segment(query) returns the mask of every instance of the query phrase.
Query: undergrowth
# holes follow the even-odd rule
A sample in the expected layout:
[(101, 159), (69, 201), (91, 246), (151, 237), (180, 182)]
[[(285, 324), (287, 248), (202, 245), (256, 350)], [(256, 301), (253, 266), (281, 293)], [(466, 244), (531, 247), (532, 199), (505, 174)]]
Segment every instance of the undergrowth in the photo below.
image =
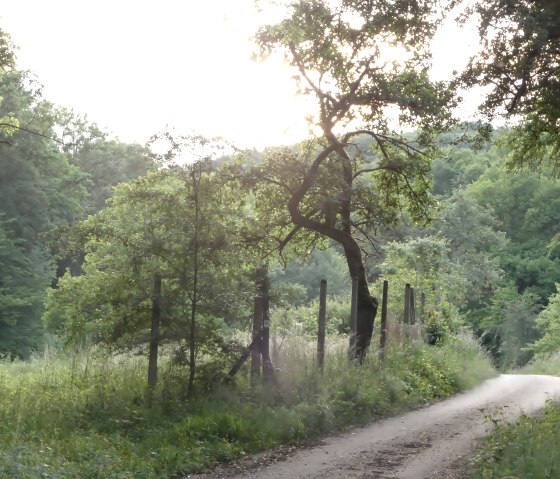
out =
[(506, 421), (498, 425), (475, 457), (472, 476), (473, 479), (501, 479), (506, 477), (521, 479), (554, 479), (560, 477), (560, 404), (550, 404), (538, 417), (522, 417), (512, 425)]
[[(472, 479), (500, 479), (507, 477), (522, 479), (553, 479), (560, 478), (560, 404), (550, 401), (545, 409), (538, 415), (534, 417), (523, 416), (513, 424), (506, 421), (499, 423), (477, 454), (473, 460)], [(560, 355), (533, 359), (530, 363), (517, 372), (525, 374), (544, 374), (560, 376)]]
[(215, 464), (286, 443), (294, 443), (316, 435), (337, 430), (395, 413), (472, 386), (494, 373), (488, 361), (471, 340), (455, 341), (435, 348), (413, 343), (392, 351), (383, 364), (372, 353), (361, 367), (348, 363), (344, 341), (331, 341), (323, 375), (318, 373), (314, 363), (312, 345), (294, 340), (283, 350), (282, 360), (278, 362), (278, 384), (251, 388), (243, 375), (234, 385), (216, 387), (190, 398), (183, 397), (183, 374), (169, 363), (162, 365), (158, 387), (149, 401), (145, 388), (146, 362), (144, 358), (132, 356), (107, 357), (91, 352), (69, 357), (50, 355), (27, 362), (0, 362), (0, 445), (0, 478), (104, 478), (171, 478), (210, 467)]

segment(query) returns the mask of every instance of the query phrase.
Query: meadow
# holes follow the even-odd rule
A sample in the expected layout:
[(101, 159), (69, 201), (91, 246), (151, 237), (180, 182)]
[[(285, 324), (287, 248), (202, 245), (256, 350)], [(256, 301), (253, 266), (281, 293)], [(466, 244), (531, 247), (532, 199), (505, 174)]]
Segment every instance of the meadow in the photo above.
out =
[(171, 478), (210, 468), (218, 462), (228, 461), (283, 444), (295, 444), (316, 436), (364, 423), (430, 402), (470, 387), (495, 374), (489, 360), (475, 341), (465, 336), (434, 348), (419, 342), (407, 342), (390, 350), (383, 362), (372, 352), (361, 367), (348, 361), (345, 340), (330, 337), (324, 373), (317, 371), (314, 347), (301, 338), (293, 337), (283, 343), (282, 358), (277, 364), (277, 383), (251, 387), (246, 372), (242, 371), (233, 384), (210, 384), (192, 397), (184, 397), (184, 372), (167, 359), (160, 366), (160, 380), (155, 391), (149, 393), (146, 388), (146, 357), (129, 354), (109, 355), (101, 349), (67, 353), (48, 350), (42, 355), (26, 362), (4, 359), (0, 364), (0, 444), (0, 477), (121, 479), (128, 478)]

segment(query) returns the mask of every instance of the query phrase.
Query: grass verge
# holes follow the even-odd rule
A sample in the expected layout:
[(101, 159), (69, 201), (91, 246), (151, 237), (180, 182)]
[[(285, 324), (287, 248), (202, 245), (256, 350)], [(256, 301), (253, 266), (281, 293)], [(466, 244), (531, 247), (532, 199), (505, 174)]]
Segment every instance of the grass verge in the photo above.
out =
[(0, 362), (0, 444), (0, 477), (49, 478), (53, 479), (74, 478), (171, 478), (210, 467), (215, 464), (282, 444), (294, 442), (392, 414), (472, 386), (494, 374), (489, 362), (473, 341), (462, 339), (436, 348), (414, 343), (391, 352), (383, 364), (372, 353), (363, 366), (350, 365), (346, 358), (345, 342), (331, 342), (324, 373), (319, 375), (313, 363), (313, 349), (303, 342), (292, 341), (283, 352), (277, 387), (250, 388), (242, 377), (236, 385), (222, 386), (188, 399), (181, 398), (183, 376), (171, 365), (162, 366), (160, 383), (149, 404), (146, 399), (145, 382), (146, 359), (132, 356), (104, 357), (90, 353), (72, 357), (47, 357), (28, 362)]
[[(504, 478), (535, 479), (549, 479), (560, 478), (560, 404), (551, 401), (548, 405), (538, 416), (532, 417), (523, 416), (515, 422), (511, 424), (505, 421), (497, 426), (491, 435), (487, 438), (477, 454), (473, 459), (472, 479), (500, 479)], [(560, 376), (560, 354), (546, 358), (537, 358), (517, 372), (524, 374), (543, 374)]]
[(491, 435), (486, 440), (483, 446), (475, 457), (472, 475), (472, 479), (501, 479), (505, 478), (526, 479), (551, 479), (560, 477), (560, 405), (555, 404), (548, 406), (538, 417), (521, 417), (515, 424), (503, 423), (498, 425)]

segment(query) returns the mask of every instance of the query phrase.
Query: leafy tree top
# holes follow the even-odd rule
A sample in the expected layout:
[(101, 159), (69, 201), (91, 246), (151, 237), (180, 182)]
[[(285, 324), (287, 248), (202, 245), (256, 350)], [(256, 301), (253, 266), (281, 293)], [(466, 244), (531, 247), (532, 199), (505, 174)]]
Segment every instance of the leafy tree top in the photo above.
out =
[[(487, 87), (489, 91), (480, 109), (491, 118), (502, 116), (511, 119), (521, 119), (510, 138), (513, 153), (510, 160), (510, 167), (528, 166), (539, 167), (544, 164), (551, 164), (558, 175), (560, 163), (560, 137), (559, 132), (560, 108), (560, 3), (556, 0), (498, 0), (494, 1), (476, 0), (467, 8), (463, 18), (475, 14), (479, 19), (479, 32), (482, 44), (479, 52), (471, 61), (463, 76), (463, 81), (467, 86), (480, 85)], [(452, 5), (466, 3), (459, 0), (455, 0)]]
[(288, 62), (297, 69), (296, 80), (302, 93), (315, 95), (319, 104), (318, 115), (311, 118), (326, 134), (336, 127), (358, 126), (379, 131), (388, 131), (388, 108), (395, 108), (401, 123), (421, 125), (425, 130), (431, 130), (450, 118), (442, 114), (442, 106), (452, 100), (446, 84), (429, 82), (428, 71), (430, 64), (429, 41), (436, 27), (435, 16), (437, 2), (430, 0), (400, 0), (395, 2), (352, 0), (329, 2), (315, 0), (294, 2), (291, 6), (289, 16), (280, 23), (261, 28), (256, 37), (262, 55), (277, 50), (283, 51)]

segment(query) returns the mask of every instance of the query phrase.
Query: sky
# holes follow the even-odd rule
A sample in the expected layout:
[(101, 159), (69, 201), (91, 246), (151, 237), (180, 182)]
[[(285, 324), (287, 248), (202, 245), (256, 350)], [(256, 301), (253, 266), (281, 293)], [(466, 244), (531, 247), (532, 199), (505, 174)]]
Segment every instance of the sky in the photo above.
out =
[[(171, 0), (16, 0), (3, 3), (0, 13), (0, 28), (10, 34), (15, 45), (19, 68), (33, 71), (44, 88), (44, 97), (58, 105), (72, 109), (126, 142), (145, 143), (152, 134), (171, 129), (182, 134), (198, 133), (210, 136), (222, 135), (241, 147), (258, 147), (289, 143), (303, 139), (307, 133), (305, 114), (312, 107), (309, 100), (297, 95), (291, 71), (280, 58), (273, 58), (262, 64), (253, 60), (254, 46), (251, 40), (259, 25), (273, 21), (274, 17), (268, 9), (257, 10), (254, 0), (207, 0), (203, 1)], [(447, 78), (454, 68), (461, 68), (468, 58), (468, 47), (473, 41), (467, 36), (461, 37), (457, 28), (452, 25), (439, 35), (434, 47), (437, 78)]]

